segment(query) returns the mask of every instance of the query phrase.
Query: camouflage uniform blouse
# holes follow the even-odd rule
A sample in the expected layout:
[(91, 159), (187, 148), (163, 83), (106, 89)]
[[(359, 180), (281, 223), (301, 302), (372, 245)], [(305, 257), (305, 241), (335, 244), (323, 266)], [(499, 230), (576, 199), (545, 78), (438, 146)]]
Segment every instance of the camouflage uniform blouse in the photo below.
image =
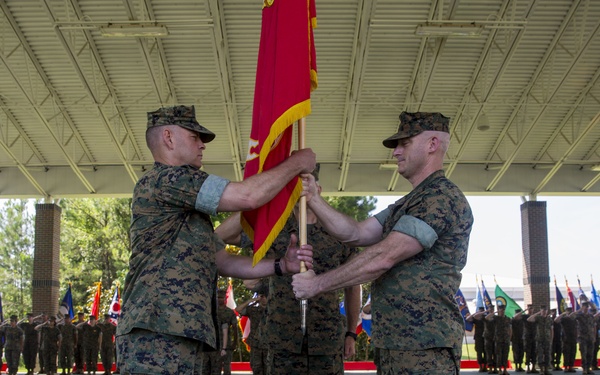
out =
[(5, 350), (16, 350), (21, 351), (21, 345), (24, 334), (22, 330), (18, 326), (14, 327), (10, 326), (6, 326), (1, 328), (4, 333), (5, 343), (4, 341)]
[(512, 325), (511, 318), (504, 316), (497, 316), (499, 315), (493, 317), (495, 329), (494, 336), (494, 342), (499, 343), (509, 343), (511, 339), (511, 331)]
[[(469, 204), (459, 188), (444, 176), (444, 172), (440, 170), (433, 173), (408, 194), (375, 216), (383, 225), (383, 239), (389, 235), (400, 219), (401, 232), (419, 239), (424, 248), (421, 252), (410, 258), (398, 263), (372, 283), (373, 341), (375, 347), (396, 350), (419, 350), (444, 347), (453, 348), (455, 356), (461, 354), (461, 342), (464, 332), (464, 323), (454, 299), (462, 278), (461, 271), (466, 263), (469, 239), (473, 218)], [(424, 240), (424, 229), (433, 230), (438, 237), (433, 244)]]
[(549, 343), (551, 342), (551, 338), (553, 323), (553, 319), (551, 316), (541, 317), (543, 316), (538, 316), (535, 321), (536, 325), (536, 335), (535, 337), (537, 342), (544, 342)]
[(58, 327), (54, 326), (54, 327), (46, 326), (41, 328), (41, 334), (42, 340), (41, 345), (41, 349), (45, 350), (49, 350), (58, 351), (58, 343), (61, 339), (61, 333)]
[(595, 342), (596, 331), (595, 322), (593, 317), (590, 313), (585, 313), (577, 312), (575, 314), (575, 318), (578, 324), (578, 342)]
[(61, 346), (66, 347), (74, 348), (77, 337), (78, 331), (74, 324), (64, 324), (59, 326), (60, 332), (62, 337)]
[(101, 346), (104, 348), (112, 348), (113, 346), (113, 336), (115, 335), (116, 331), (116, 326), (109, 322), (107, 323), (100, 323), (96, 324), (100, 327), (102, 334)]
[[(267, 315), (264, 338), (269, 349), (274, 350), (287, 351), (293, 353), (301, 353), (303, 340), (300, 322), (300, 302), (295, 298), (291, 285), (292, 275), (285, 275), (280, 277), (274, 276), (269, 278), (269, 297), (267, 305)], [(338, 290), (318, 295), (308, 300), (308, 306), (306, 319), (308, 351), (308, 355), (329, 355), (336, 352), (342, 354), (346, 327), (345, 317), (340, 314)], [(336, 240), (326, 232), (322, 225), (318, 224), (307, 225), (307, 242), (313, 246), (313, 264), (315, 273), (319, 274), (335, 268), (344, 263), (352, 255), (359, 250), (347, 246)], [(284, 256), (290, 241), (290, 232), (297, 232), (298, 228), (297, 219), (292, 215), (266, 255), (272, 258)]]
[(206, 343), (214, 348), (216, 343), (214, 322), (211, 315), (212, 311), (211, 302), (215, 294), (217, 273), (216, 252), (224, 247), (223, 242), (215, 235), (209, 214), (215, 213), (221, 196), (228, 182), (222, 178), (207, 174), (191, 166), (176, 167), (155, 163), (153, 168), (138, 181), (134, 190), (130, 233), (132, 250), (123, 296), (122, 314), (119, 319), (117, 335), (126, 334), (135, 328), (193, 339)]
[(250, 346), (251, 349), (267, 349), (263, 342), (264, 340), (262, 339), (263, 335), (264, 327), (266, 323), (266, 308), (259, 305), (260, 303), (256, 302), (245, 307), (241, 313), (242, 316), (246, 316), (249, 318), (251, 326), (249, 335), (245, 342)]
[(227, 324), (228, 332), (228, 341), (226, 344), (227, 349), (233, 349), (237, 346), (237, 342), (233, 342), (233, 330), (237, 330), (237, 318), (233, 310), (228, 307), (224, 305), (219, 305), (217, 313), (217, 318), (219, 325), (219, 335), (220, 339), (219, 342), (222, 343), (223, 342), (222, 331), (222, 326)]

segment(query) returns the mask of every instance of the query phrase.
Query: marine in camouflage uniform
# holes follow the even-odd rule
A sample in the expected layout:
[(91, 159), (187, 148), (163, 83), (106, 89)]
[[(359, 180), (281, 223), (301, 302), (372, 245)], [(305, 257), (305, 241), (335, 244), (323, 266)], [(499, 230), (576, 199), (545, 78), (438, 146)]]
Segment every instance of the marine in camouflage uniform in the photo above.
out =
[(267, 318), (266, 309), (267, 301), (269, 292), (266, 283), (261, 281), (260, 285), (256, 291), (258, 296), (238, 305), (236, 308), (240, 315), (248, 317), (250, 324), (250, 332), (245, 342), (250, 348), (250, 366), (254, 375), (267, 375), (267, 356), (268, 350), (263, 338), (263, 332), (265, 332), (266, 316)]
[(101, 361), (103, 365), (104, 369), (106, 375), (112, 374), (112, 367), (114, 359), (114, 353), (115, 347), (114, 343), (113, 338), (116, 332), (116, 326), (111, 322), (109, 314), (104, 314), (104, 322), (97, 325), (100, 327), (102, 333), (102, 337), (100, 349), (100, 353)]
[(472, 322), (475, 330), (474, 333), (474, 342), (478, 365), (479, 365), (479, 372), (483, 372), (487, 371), (487, 364), (485, 354), (485, 341), (484, 336), (485, 324), (484, 320), (485, 308), (483, 307), (479, 307), (477, 312), (468, 316), (466, 319), (467, 322)]
[(539, 311), (528, 318), (527, 321), (535, 323), (536, 331), (535, 338), (536, 342), (537, 362), (540, 368), (540, 373), (547, 375), (551, 374), (552, 366), (551, 353), (552, 355), (553, 323), (554, 319), (548, 315), (548, 311), (546, 306), (541, 306)]
[(13, 315), (10, 318), (10, 325), (0, 328), (4, 337), (5, 343), (4, 350), (7, 363), (7, 375), (16, 375), (18, 370), (20, 356), (23, 344), (24, 333), (17, 325), (17, 316)]
[(102, 340), (102, 331), (99, 325), (97, 324), (97, 320), (95, 316), (91, 315), (88, 322), (79, 323), (76, 328), (81, 328), (81, 333), (82, 347), (84, 355), (85, 367), (88, 374), (93, 373), (95, 374), (97, 370), (98, 357), (100, 345), (100, 341)]
[[(265, 325), (261, 337), (268, 349), (268, 371), (270, 375), (315, 374), (343, 374), (343, 360), (346, 347), (355, 346), (353, 335), (346, 336), (345, 332), (350, 331), (354, 334), (360, 307), (360, 286), (344, 289), (347, 308), (346, 320), (339, 312), (339, 297), (336, 291), (321, 294), (309, 300), (306, 318), (306, 335), (303, 335), (301, 328), (297, 321), (300, 307), (291, 287), (291, 276), (277, 276), (268, 278), (269, 298), (267, 302)], [(336, 268), (359, 251), (355, 248), (350, 248), (329, 235), (310, 210), (307, 210), (307, 238), (314, 248), (314, 268), (317, 273)], [(283, 256), (291, 235), (298, 231), (298, 223), (295, 215), (291, 215), (287, 222), (267, 253), (267, 257), (276, 258)], [(224, 228), (233, 233), (240, 234), (239, 218), (233, 216), (217, 228), (217, 233), (223, 236), (226, 241), (239, 244), (243, 247), (250, 247), (251, 243), (244, 233), (239, 241), (232, 241), (230, 236), (223, 234)]]
[(81, 323), (85, 323), (85, 316), (83, 312), (79, 312), (77, 315), (77, 321), (74, 323), (77, 328), (78, 338), (75, 348), (74, 353), (75, 369), (74, 374), (83, 374), (84, 364), (84, 360), (83, 343), (81, 331)]
[(596, 333), (595, 341), (593, 347), (592, 361), (592, 365), (591, 369), (593, 370), (597, 370), (599, 369), (598, 364), (598, 354), (600, 342), (599, 343), (600, 335), (597, 329), (600, 329), (600, 314), (596, 308), (592, 305), (590, 308), (590, 313), (594, 316), (594, 320), (597, 328)]
[[(132, 251), (124, 288), (122, 310), (117, 330), (118, 366), (123, 373), (198, 374), (201, 367), (203, 344), (206, 350), (219, 348), (215, 332), (216, 298), (215, 294), (218, 269), (228, 276), (254, 278), (268, 276), (274, 272), (274, 260), (262, 261), (253, 268), (251, 259), (227, 254), (223, 243), (214, 234), (210, 215), (220, 211), (250, 210), (261, 206), (273, 197), (296, 175), (314, 169), (315, 157), (310, 149), (301, 150), (277, 166), (240, 182), (232, 182), (200, 170), (205, 144), (213, 140), (215, 135), (196, 121), (194, 107), (177, 106), (161, 108), (148, 114), (146, 140), (155, 161), (154, 166), (137, 183), (133, 193), (131, 226), (130, 231)], [(301, 251), (295, 248), (282, 265), (287, 272), (299, 271), (299, 260), (310, 260), (310, 246), (306, 245)]]
[(226, 306), (226, 290), (218, 290), (218, 297), (217, 312), (218, 340), (222, 349), (217, 351), (210, 351), (203, 353), (202, 375), (219, 375), (222, 373), (225, 375), (231, 375), (231, 363), (232, 353), (236, 346), (238, 338), (237, 331), (237, 318), (233, 310)]
[(459, 188), (444, 176), (443, 159), (450, 141), (449, 119), (438, 113), (411, 113), (403, 112), (400, 116), (399, 132), (383, 141), (384, 146), (394, 149), (393, 154), (398, 160), (398, 172), (412, 184), (413, 190), (383, 211), (361, 223), (336, 212), (314, 193), (315, 189), (308, 176), (309, 191), (308, 202), (328, 231), (343, 241), (355, 246), (369, 246), (354, 258), (335, 270), (317, 276), (311, 271), (294, 276), (293, 286), (299, 298), (311, 297), (324, 291), (372, 280), (373, 340), (374, 346), (380, 349), (380, 367), (383, 374), (397, 374), (418, 372), (432, 374), (457, 374), (459, 370), (464, 329), (464, 322), (454, 299), (462, 278), (461, 271), (465, 266), (473, 217), (467, 200)]
[(64, 319), (64, 324), (59, 326), (62, 338), (59, 350), (58, 357), (59, 366), (62, 370), (62, 374), (66, 373), (70, 374), (73, 366), (74, 356), (74, 349), (77, 342), (78, 334), (78, 330), (72, 323), (71, 317), (67, 314)]
[(508, 357), (510, 346), (510, 341), (512, 332), (511, 319), (505, 315), (506, 306), (501, 304), (498, 308), (498, 315), (491, 315), (491, 320), (493, 320), (495, 329), (494, 332), (495, 352), (496, 366), (503, 374), (507, 375), (508, 361)]
[(597, 329), (595, 324), (594, 317), (589, 312), (589, 302), (583, 302), (581, 305), (581, 309), (574, 314), (578, 329), (578, 338), (583, 374), (591, 374), (593, 350), (593, 346)]
[(33, 375), (34, 370), (36, 366), (36, 360), (37, 352), (39, 344), (38, 339), (38, 333), (35, 329), (34, 319), (32, 313), (27, 313), (27, 322), (22, 322), (17, 325), (23, 330), (24, 334), (23, 357), (24, 364), (27, 371), (27, 375)]
[(515, 372), (523, 372), (524, 370), (522, 366), (524, 356), (523, 335), (524, 325), (524, 321), (522, 317), (522, 309), (516, 309), (513, 317), (511, 321), (512, 334), (511, 335), (511, 340), (513, 355), (513, 361), (515, 365)]
[(557, 314), (557, 309), (550, 309), (550, 316), (554, 319), (553, 326), (552, 354), (552, 363), (554, 371), (561, 371), (562, 369), (560, 366), (561, 362), (562, 352), (562, 329), (561, 324), (555, 321)]
[[(323, 293), (309, 299), (306, 318), (306, 335), (302, 334), (301, 327), (298, 323), (299, 305), (291, 287), (291, 276), (269, 278), (270, 297), (267, 303), (267, 314), (264, 337), (269, 349), (269, 364), (271, 375), (316, 374), (343, 374), (344, 345), (346, 340), (345, 332), (350, 331), (354, 333), (359, 312), (359, 290), (345, 290), (346, 296), (350, 293), (356, 293), (357, 302), (356, 311), (346, 313), (354, 315), (351, 319), (355, 323), (349, 323), (339, 312), (339, 296), (337, 291)], [(307, 224), (307, 238), (314, 248), (314, 271), (319, 274), (338, 267), (359, 251), (343, 244), (329, 235), (320, 223)], [(289, 235), (297, 230), (298, 224), (295, 217), (291, 216), (286, 225), (267, 253), (268, 257), (281, 257), (285, 252), (285, 246), (290, 240)]]
[(495, 310), (494, 305), (489, 305), (484, 322), (484, 343), (486, 356), (487, 366), (490, 373), (498, 373), (497, 369), (498, 365), (496, 358), (495, 335), (495, 325), (496, 321), (492, 319)]
[(59, 329), (56, 325), (56, 319), (54, 316), (50, 316), (48, 320), (44, 323), (35, 327), (36, 330), (40, 331), (41, 341), (41, 346), (44, 358), (45, 369), (47, 374), (51, 375), (57, 373), (57, 359), (58, 351), (62, 337)]
[(575, 372), (574, 365), (577, 347), (577, 323), (571, 307), (567, 307), (566, 311), (556, 317), (554, 322), (560, 323), (562, 330), (562, 348), (563, 354), (564, 372)]
[(524, 321), (524, 326), (523, 339), (525, 355), (525, 363), (527, 367), (527, 373), (536, 372), (537, 361), (536, 340), (535, 341), (536, 329), (535, 322), (527, 321), (533, 312), (533, 306), (528, 304), (527, 309), (527, 314), (521, 314)]
[(225, 303), (226, 291), (222, 290), (220, 295), (217, 313), (217, 320), (219, 323), (220, 328), (219, 333), (220, 337), (219, 341), (221, 344), (221, 349), (219, 359), (219, 369), (223, 368), (223, 375), (231, 375), (231, 369), (232, 353), (237, 347), (238, 338), (237, 319), (236, 315), (233, 310), (228, 307)]

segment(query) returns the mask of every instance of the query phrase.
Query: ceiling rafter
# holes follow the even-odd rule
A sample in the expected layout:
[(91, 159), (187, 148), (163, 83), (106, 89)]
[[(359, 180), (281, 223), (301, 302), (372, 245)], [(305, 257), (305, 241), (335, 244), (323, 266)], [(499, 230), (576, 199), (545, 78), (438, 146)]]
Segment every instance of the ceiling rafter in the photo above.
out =
[[(0, 2), (0, 7), (5, 17), (10, 25), (22, 48), (33, 65), (38, 76), (44, 83), (49, 95), (52, 99), (72, 133), (76, 137), (83, 152), (89, 161), (93, 162), (94, 158), (67, 112), (63, 110), (65, 107), (58, 96), (44, 70), (39, 62), (5, 2)], [(0, 55), (1, 60), (19, 88), (29, 102), (36, 115), (51, 135), (52, 138), (59, 147), (68, 164), (85, 187), (90, 193), (94, 193), (95, 189), (83, 174), (61, 140), (52, 127), (50, 120), (46, 118), (33, 98), (22, 85), (6, 59), (3, 55)], [(12, 123), (30, 146), (40, 161), (45, 162), (37, 148), (33, 147), (33, 143), (17, 125), (16, 118)], [(19, 169), (25, 174), (27, 178), (35, 187), (39, 191), (44, 191), (44, 195), (48, 194), (33, 180), (29, 172), (20, 167)]]
[[(432, 66), (426, 79), (426, 82), (422, 86), (421, 94), (417, 96), (415, 90), (420, 72), (423, 72), (422, 66), (425, 66), (425, 61), (427, 54), (427, 44), (430, 38), (424, 37), (421, 41), (417, 61), (413, 68), (411, 79), (407, 95), (407, 101), (404, 103), (403, 110), (411, 110), (411, 104), (417, 105), (416, 111), (420, 110), (423, 101), (428, 91), (429, 84), (435, 73), (441, 53), (446, 43), (446, 38), (443, 38), (437, 42), (433, 54)], [(436, 13), (442, 18), (444, 9), (444, 0), (435, 0), (430, 8), (428, 19), (432, 19)], [(391, 177), (387, 190), (394, 191), (399, 180), (399, 173), (394, 172)], [(453, 1), (449, 11), (448, 19), (454, 18), (457, 6), (457, 1)], [(393, 151), (390, 151), (391, 158)]]
[[(12, 149), (12, 146), (8, 143), (8, 139), (4, 140), (3, 137), (0, 137), (0, 144), (7, 154), (13, 161), (17, 167), (39, 194), (45, 197), (49, 197), (49, 194), (45, 190), (33, 176), (27, 167), (26, 162), (21, 161)], [(3, 111), (9, 123), (14, 127), (18, 134), (18, 135), (29, 148), (31, 152), (40, 162), (45, 163), (46, 161), (39, 151), (35, 146), (31, 140), (23, 130), (16, 119), (12, 114), (1, 96), (0, 97), (0, 107)]]
[[(144, 58), (144, 62), (152, 82), (158, 101), (162, 106), (166, 106), (170, 104), (178, 103), (175, 91), (172, 85), (172, 80), (161, 38), (147, 39), (137, 38), (138, 45)], [(151, 40), (156, 44), (157, 62), (160, 72), (155, 72), (152, 63), (152, 55), (147, 45), (147, 40)], [(138, 20), (135, 14), (133, 5), (130, 0), (122, 0), (129, 20), (134, 21)], [(151, 3), (147, 0), (142, 3), (150, 20), (156, 20)], [(166, 93), (163, 94), (162, 86), (166, 86)], [(157, 74), (164, 76), (164, 79), (160, 79)]]
[(231, 149), (233, 167), (236, 179), (240, 182), (243, 178), (243, 169), (241, 155), (243, 155), (237, 109), (237, 104), (235, 98), (235, 91), (233, 85), (231, 66), (227, 34), (225, 26), (222, 1), (216, 0), (208, 0), (206, 6), (211, 18), (213, 19), (213, 27), (211, 30), (213, 48), (216, 58), (215, 63), (221, 85), (221, 91), (224, 103), (225, 121)]
[[(458, 161), (465, 151), (468, 143), (475, 129), (478, 120), (488, 99), (497, 87), (499, 81), (505, 72), (517, 49), (522, 38), (525, 33), (525, 29), (519, 29), (514, 36), (505, 54), (501, 64), (486, 92), (479, 100), (481, 104), (476, 110), (475, 115), (471, 117), (466, 132), (460, 141), (458, 149), (453, 157), (454, 161), (449, 164), (446, 170), (446, 175), (450, 177), (458, 164)], [(492, 30), (490, 37), (487, 42), (483, 53), (477, 66), (478, 68), (470, 84), (469, 90), (467, 91), (457, 114), (453, 120), (453, 124), (451, 132), (456, 140), (457, 125), (461, 122), (466, 109), (470, 103), (470, 97), (474, 95), (473, 90), (478, 81), (487, 60), (490, 56), (491, 49), (495, 44), (495, 39), (497, 34), (497, 30)], [(531, 0), (523, 18), (527, 20), (534, 10), (537, 0)], [(510, 2), (505, 0), (501, 9), (501, 18), (505, 16)]]
[(342, 137), (340, 165), (341, 172), (338, 184), (338, 191), (344, 191), (346, 184), (349, 170), (353, 139), (356, 127), (359, 105), (358, 99), (361, 92), (365, 67), (367, 63), (367, 54), (369, 46), (370, 34), (370, 21), (376, 5), (377, 0), (359, 0), (359, 4), (357, 10), (357, 26), (355, 30), (353, 46), (349, 72), (350, 72), (349, 83), (347, 87), (344, 114), (343, 136)]
[[(511, 164), (516, 158), (521, 149), (525, 145), (525, 141), (532, 133), (534, 129), (539, 122), (548, 106), (560, 90), (562, 85), (572, 72), (574, 68), (582, 57), (588, 46), (600, 29), (600, 22), (598, 22), (584, 43), (580, 46), (578, 51), (558, 82), (558, 83), (545, 99), (545, 102), (542, 107), (535, 116), (528, 129), (521, 136), (515, 148), (504, 162), (501, 168), (488, 185), (485, 191), (492, 191), (507, 171)], [(517, 107), (513, 113), (512, 119), (516, 118), (516, 114), (519, 110)]]
[[(555, 163), (550, 171), (546, 175), (535, 189), (530, 193), (535, 195), (539, 194), (546, 185), (564, 164), (568, 159), (571, 153), (575, 151), (580, 144), (586, 137), (596, 126), (600, 120), (600, 111), (586, 126), (577, 137), (560, 159)], [(565, 118), (565, 124), (570, 116), (567, 118)]]
[[(108, 92), (108, 96), (102, 99), (97, 96), (93, 89), (78, 60), (77, 55), (72, 49), (60, 28), (54, 26), (54, 30), (60, 42), (68, 56), (82, 83), (86, 92), (99, 112), (102, 121), (113, 143), (117, 150), (122, 163), (132, 180), (135, 184), (139, 178), (130, 162), (126, 151), (123, 147), (123, 143), (128, 140), (132, 146), (137, 157), (141, 158), (141, 151), (136, 141), (133, 137), (130, 127), (126, 119), (119, 109), (120, 106), (118, 98), (110, 81), (107, 73), (93, 39), (89, 30), (83, 28), (82, 32), (85, 38), (85, 45), (92, 53), (96, 66), (100, 72), (100, 77), (104, 85), (103, 86)], [(107, 101), (112, 104), (112, 111), (119, 114), (119, 121), (125, 131), (125, 136), (121, 139), (116, 129), (114, 129), (111, 123), (110, 117), (105, 111), (103, 107)], [(44, 8), (49, 16), (52, 23), (56, 25), (57, 19), (51, 7), (47, 0), (42, 0)], [(71, 0), (70, 3), (78, 19), (84, 18), (78, 4), (75, 0)]]

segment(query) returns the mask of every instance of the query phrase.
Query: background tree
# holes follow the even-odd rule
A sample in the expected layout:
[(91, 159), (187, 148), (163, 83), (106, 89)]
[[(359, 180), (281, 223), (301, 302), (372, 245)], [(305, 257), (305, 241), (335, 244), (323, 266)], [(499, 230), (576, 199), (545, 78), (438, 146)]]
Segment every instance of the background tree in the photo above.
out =
[(15, 314), (20, 317), (25, 315), (31, 305), (34, 244), (34, 236), (33, 201), (19, 200), (6, 200), (0, 208), (0, 290), (2, 294), (3, 312), (5, 317)]
[(125, 276), (127, 272), (130, 253), (129, 226), (131, 215), (131, 199), (107, 199), (64, 199), (59, 203), (63, 209), (62, 218), (61, 249), (61, 285), (65, 291), (68, 283), (72, 283), (73, 299), (75, 310), (89, 312), (90, 300), (93, 296), (92, 290), (96, 282), (102, 282), (102, 306), (108, 309), (116, 281), (123, 285)]

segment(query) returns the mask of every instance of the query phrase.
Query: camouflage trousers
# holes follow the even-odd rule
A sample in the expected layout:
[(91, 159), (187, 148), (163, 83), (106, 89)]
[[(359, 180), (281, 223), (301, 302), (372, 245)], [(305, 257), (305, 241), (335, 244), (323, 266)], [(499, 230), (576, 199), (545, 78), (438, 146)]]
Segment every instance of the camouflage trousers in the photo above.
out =
[(579, 340), (579, 347), (581, 358), (581, 365), (583, 370), (590, 370), (593, 365), (593, 346), (594, 342), (589, 340)]
[(252, 347), (250, 353), (250, 364), (252, 371), (253, 375), (267, 375), (267, 358), (268, 350), (260, 348)]
[(177, 336), (168, 335), (140, 329), (135, 329), (128, 334), (117, 337), (118, 366), (121, 374), (193, 375), (200, 375), (202, 368), (202, 342)]
[(72, 345), (65, 344), (60, 347), (59, 351), (58, 356), (59, 367), (62, 369), (71, 369), (73, 363), (74, 353), (74, 346)]
[(499, 368), (504, 368), (504, 369), (508, 368), (508, 359), (510, 346), (510, 342), (506, 341), (507, 342), (502, 342), (496, 341), (495, 346), (495, 354), (496, 366)]
[(424, 350), (406, 351), (396, 350), (392, 350), (380, 348), (380, 358), (378, 370), (378, 374), (387, 375), (459, 375), (460, 359), (455, 356), (451, 348), (439, 348)]
[(571, 367), (573, 368), (576, 355), (577, 345), (575, 341), (571, 340), (564, 340), (563, 343), (563, 362), (564, 366)]
[(541, 367), (550, 367), (552, 363), (551, 357), (552, 353), (551, 340), (540, 340), (542, 341), (537, 341), (536, 345), (537, 359), (537, 364)]
[(210, 352), (206, 352), (202, 353), (202, 364), (201, 375), (221, 375), (221, 370), (222, 366), (221, 363), (220, 352), (216, 351), (212, 351)]
[(268, 355), (268, 375), (342, 375), (344, 374), (342, 349), (338, 353), (334, 353), (330, 355), (309, 355), (303, 351), (303, 353), (293, 353), (286, 351), (277, 351), (269, 350)]
[(100, 355), (101, 361), (106, 373), (111, 373), (112, 371), (112, 367), (114, 359), (113, 357), (114, 353), (114, 349), (112, 345), (108, 346), (103, 345), (100, 350)]

